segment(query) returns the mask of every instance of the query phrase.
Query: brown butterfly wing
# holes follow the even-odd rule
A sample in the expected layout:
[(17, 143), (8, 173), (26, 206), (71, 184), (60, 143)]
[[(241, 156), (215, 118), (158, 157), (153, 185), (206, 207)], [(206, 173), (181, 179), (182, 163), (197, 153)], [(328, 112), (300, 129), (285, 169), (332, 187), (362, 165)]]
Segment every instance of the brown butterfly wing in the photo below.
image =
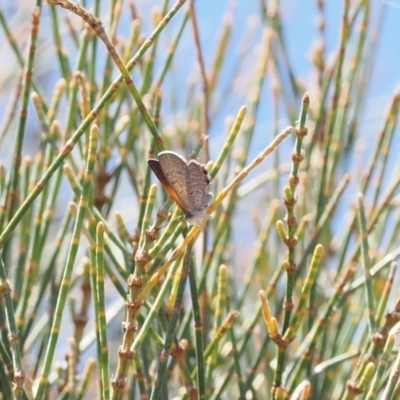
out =
[(190, 205), (187, 194), (186, 177), (187, 166), (186, 161), (175, 153), (167, 151), (165, 151), (158, 154), (159, 160), (151, 159), (148, 160), (150, 166), (172, 199), (175, 201), (185, 214), (190, 213)]
[(188, 198), (191, 205), (194, 213), (205, 209), (208, 207), (212, 196), (207, 190), (210, 182), (207, 171), (203, 165), (199, 163), (195, 160), (191, 160), (187, 166), (187, 184)]
[(158, 159), (155, 159), (151, 158), (147, 160), (150, 167), (153, 171), (164, 187), (166, 187), (166, 183), (168, 186), (168, 181), (164, 174), (162, 170), (159, 162)]

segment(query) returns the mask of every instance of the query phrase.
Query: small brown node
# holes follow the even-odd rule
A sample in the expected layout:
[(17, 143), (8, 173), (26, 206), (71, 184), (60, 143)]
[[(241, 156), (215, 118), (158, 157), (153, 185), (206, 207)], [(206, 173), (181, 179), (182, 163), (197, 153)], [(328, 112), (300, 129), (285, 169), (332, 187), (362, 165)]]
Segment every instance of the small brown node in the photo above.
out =
[(297, 264), (293, 262), (294, 263), (289, 263), (288, 267), (286, 268), (286, 272), (289, 274), (294, 274), (297, 270)]
[(113, 378), (112, 380), (112, 384), (113, 388), (122, 389), (124, 389), (126, 386), (126, 382), (127, 382), (126, 378), (122, 377), (118, 377), (120, 378)]
[(312, 360), (313, 358), (314, 352), (312, 351), (306, 351), (303, 356), (304, 359), (307, 360)]
[(154, 41), (155, 40), (151, 37), (147, 38), (144, 44), (146, 46), (151, 46)]
[(363, 391), (363, 389), (356, 383), (358, 382), (350, 381), (349, 381), (346, 386), (348, 391), (354, 395), (358, 395), (362, 393)]
[(366, 353), (363, 358), (363, 361), (366, 363), (368, 363), (373, 362), (371, 363), (376, 364), (376, 358), (370, 353)]
[(296, 131), (296, 136), (303, 138), (304, 137), (308, 134), (308, 129), (305, 127), (301, 128), (297, 128)]
[(283, 305), (284, 310), (289, 311), (293, 310), (294, 306), (293, 302), (291, 301), (285, 301)]
[(80, 315), (75, 315), (73, 319), (75, 326), (79, 328), (82, 328), (86, 326), (88, 320), (86, 316)]
[(169, 355), (170, 355), (169, 352), (168, 352), (164, 350), (162, 350), (161, 355), (160, 354), (161, 359), (168, 359)]
[(110, 201), (109, 197), (105, 194), (105, 190), (106, 186), (110, 181), (114, 175), (114, 173), (110, 173), (105, 170), (104, 166), (99, 165), (98, 171), (95, 176), (94, 193), (94, 202), (97, 209), (101, 211), (106, 203)]
[(10, 343), (11, 344), (15, 344), (19, 342), (19, 337), (17, 333), (15, 333), (8, 335), (8, 336)]
[(145, 250), (140, 249), (140, 250), (137, 251), (135, 255), (135, 260), (138, 264), (145, 265), (150, 261), (150, 258), (148, 252)]
[(294, 175), (290, 175), (289, 180), (289, 184), (291, 187), (296, 186), (298, 185), (300, 181), (299, 177)]
[(298, 241), (297, 237), (292, 237), (294, 238), (286, 238), (284, 241), (286, 245), (290, 248), (292, 248), (296, 247), (296, 246), (298, 242)]
[(124, 332), (130, 332), (128, 333), (136, 332), (138, 329), (138, 325), (137, 321), (132, 321), (126, 322), (128, 321), (123, 321), (122, 324), (122, 328)]
[[(62, 153), (65, 155), (71, 153), (73, 149), (75, 144), (70, 140), (68, 140), (64, 146), (62, 150)], [(41, 191), (43, 189), (42, 187)]]
[(132, 301), (127, 300), (126, 303), (126, 307), (130, 309), (131, 311), (135, 313), (137, 311), (138, 311), (143, 304), (144, 301), (140, 301), (136, 300)]
[(158, 239), (159, 235), (159, 229), (157, 229), (154, 225), (152, 226), (146, 230), (145, 234), (148, 240), (152, 242), (153, 242)]
[(288, 346), (290, 343), (283, 340), (281, 335), (278, 335), (278, 336), (272, 339), (277, 345), (281, 350), (286, 350)]
[(387, 335), (385, 335), (379, 332), (377, 332), (373, 334), (371, 340), (376, 346), (382, 348), (385, 346), (387, 339)]
[(42, 182), (38, 182), (36, 185), (36, 187), (39, 191), (43, 191), (45, 186)]
[(168, 217), (168, 210), (164, 208), (161, 208), (157, 213), (157, 217), (162, 221), (166, 221)]
[(24, 371), (18, 370), (17, 369), (14, 375), (14, 380), (17, 387), (21, 387), (24, 384), (25, 380), (25, 375)]
[(316, 310), (315, 307), (310, 306), (306, 308), (306, 314), (308, 315), (312, 315), (314, 314)]
[(294, 197), (292, 197), (289, 199), (285, 197), (284, 202), (287, 208), (288, 207), (293, 208), (295, 205), (297, 201), (298, 200)]
[(136, 353), (132, 351), (125, 347), (120, 346), (119, 350), (118, 351), (119, 356), (124, 359), (129, 361), (134, 359), (135, 354)]
[(388, 322), (392, 322), (393, 324), (393, 326), (396, 322), (400, 321), (400, 313), (396, 311), (394, 311), (387, 313), (385, 316)]
[(194, 324), (195, 331), (196, 330), (201, 330), (203, 327), (202, 323), (198, 323)]
[(285, 218), (288, 226), (291, 227), (296, 226), (297, 222), (297, 217), (294, 215), (290, 215)]
[(133, 289), (139, 289), (143, 287), (144, 281), (139, 277), (134, 275), (130, 275), (127, 281), (129, 287)]
[(97, 118), (99, 114), (97, 110), (96, 109), (92, 109), (90, 113), (93, 119), (93, 120)]
[(292, 152), (291, 155), (292, 161), (295, 163), (301, 163), (304, 159), (304, 154), (302, 153), (298, 154), (300, 153)]
[(8, 281), (0, 281), (0, 294), (4, 295), (11, 292), (11, 289)]

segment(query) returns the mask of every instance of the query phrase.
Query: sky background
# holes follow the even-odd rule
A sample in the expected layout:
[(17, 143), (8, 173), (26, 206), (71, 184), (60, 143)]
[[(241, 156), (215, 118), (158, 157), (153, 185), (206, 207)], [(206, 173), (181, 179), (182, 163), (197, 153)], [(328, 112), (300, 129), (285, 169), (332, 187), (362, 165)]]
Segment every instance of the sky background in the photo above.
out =
[[(229, 115), (235, 115), (239, 107), (247, 102), (248, 86), (252, 81), (253, 68), (257, 58), (257, 46), (261, 41), (263, 27), (260, 17), (260, 0), (239, 1), (209, 0), (196, 1), (197, 16), (206, 69), (209, 70), (215, 54), (216, 43), (221, 31), (222, 21), (230, 10), (234, 23), (232, 38), (221, 78), (221, 88), (231, 78), (233, 67), (240, 56), (239, 52), (249, 25), (253, 26), (254, 34), (243, 64), (249, 71), (249, 75), (242, 71), (239, 84), (222, 105), (211, 126), (211, 137), (216, 139), (224, 130), (225, 119)], [(374, 69), (366, 97), (365, 119), (369, 122), (383, 116), (388, 102), (399, 82), (400, 74), (400, 54), (397, 40), (400, 36), (400, 0), (382, 1), (372, 0), (371, 26), (379, 27), (378, 45), (374, 54)], [(308, 0), (281, 1), (281, 11), (285, 37), (289, 55), (295, 73), (304, 83), (312, 98), (315, 74), (310, 61), (311, 50), (319, 38), (316, 26), (317, 9), (314, 1)], [(50, 98), (54, 82), (59, 79), (55, 54), (49, 29), (51, 29), (48, 6), (43, 6), (43, 15), (39, 33), (39, 46), (42, 50), (36, 60), (36, 74), (46, 95)], [(173, 68), (175, 72), (172, 79), (166, 80), (164, 89), (168, 94), (168, 88), (172, 86), (174, 91), (187, 87), (189, 83), (198, 78), (197, 63), (190, 24), (188, 24), (178, 49)], [(0, 28), (0, 55), (2, 62), (0, 66), (0, 115), (2, 116), (10, 98), (10, 93), (15, 85), (15, 69), (16, 59), (4, 36), (4, 32)], [(33, 2), (26, 0), (15, 1), (2, 0), (1, 5), (22, 49), (26, 46), (26, 29), (29, 29), (30, 13)], [(343, 2), (335, 0), (326, 1), (325, 19), (326, 29), (325, 45), (327, 58), (337, 50), (339, 40)], [(140, 0), (136, 2), (142, 21), (142, 29), (145, 34), (151, 33), (151, 12), (154, 7), (161, 8), (163, 2), (154, 0)], [(184, 9), (181, 10), (160, 37), (160, 47), (167, 47), (181, 21)], [(127, 37), (131, 16), (126, 3), (119, 30), (120, 35)], [(271, 106), (268, 102), (269, 95), (264, 95), (263, 113), (259, 122), (259, 127), (271, 120)], [(174, 108), (174, 113), (185, 112), (186, 90), (180, 90), (182, 95), (176, 99), (179, 108)], [(102, 19), (107, 29), (109, 1), (102, 1)], [(73, 15), (64, 10), (58, 10), (61, 22), (66, 15), (78, 24)], [(63, 42), (72, 55), (75, 49), (67, 37)], [(37, 126), (37, 120), (34, 116), (28, 115), (31, 126)], [(27, 145), (26, 152), (35, 152), (35, 148)], [(91, 2), (86, 2), (87, 9), (91, 10)], [(270, 92), (267, 75), (266, 91)], [(0, 158), (9, 156), (0, 151)], [(165, 123), (175, 123), (166, 117)], [(161, 55), (158, 69), (163, 65)], [(165, 107), (168, 107), (168, 95), (166, 97)], [(72, 67), (76, 60), (72, 56)], [(285, 118), (284, 109), (281, 117)]]

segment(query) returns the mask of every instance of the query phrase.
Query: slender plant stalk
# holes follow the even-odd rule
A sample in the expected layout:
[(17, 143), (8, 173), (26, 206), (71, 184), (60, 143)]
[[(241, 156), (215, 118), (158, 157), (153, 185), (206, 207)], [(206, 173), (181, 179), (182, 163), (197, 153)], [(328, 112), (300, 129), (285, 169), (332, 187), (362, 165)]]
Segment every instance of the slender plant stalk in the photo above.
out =
[(45, 358), (39, 387), (36, 394), (35, 399), (38, 400), (43, 398), (48, 381), (48, 377), (54, 355), (55, 348), (58, 338), (60, 326), (66, 301), (70, 286), (70, 280), (79, 244), (82, 229), (87, 209), (88, 201), (88, 197), (90, 193), (93, 182), (93, 171), (95, 163), (98, 135), (98, 129), (96, 125), (92, 125), (90, 135), (89, 150), (87, 158), (86, 167), (83, 183), (82, 194), (79, 201), (78, 212), (72, 238), (69, 249), (68, 256), (58, 297), (55, 312), (55, 317), (53, 323)]
[(150, 400), (155, 400), (159, 398), (160, 393), (168, 359), (175, 334), (176, 328), (182, 305), (184, 291), (188, 275), (189, 275), (190, 261), (192, 254), (192, 245), (189, 244), (186, 249), (183, 259), (181, 270), (181, 276), (176, 300), (169, 323), (169, 326), (159, 363), (154, 385), (151, 393)]
[[(91, 111), (68, 141), (37, 184), (6, 226), (0, 236), (0, 249), (3, 248), (4, 244), (11, 234), (19, 222), (22, 217), (31, 205), (37, 196), (42, 192), (44, 187), (50, 179), (54, 173), (60, 166), (79, 140), (86, 130), (93, 122), (98, 115), (100, 111), (111, 97), (118, 89), (122, 81), (122, 74), (112, 84), (96, 105)], [(127, 70), (131, 71), (138, 61), (169, 21), (182, 5), (184, 1), (180, 0), (170, 11), (162, 20), (149, 38), (144, 43), (133, 58), (128, 63)]]
[[(22, 87), (22, 100), (17, 130), (17, 134), (15, 140), (15, 145), (13, 157), (13, 163), (11, 169), (10, 179), (7, 188), (6, 203), (2, 206), (7, 209), (7, 222), (14, 216), (17, 207), (18, 189), (20, 173), (20, 166), (22, 155), (22, 148), (24, 141), (30, 91), (31, 87), (32, 72), (33, 70), (36, 51), (40, 19), (40, 8), (36, 6), (32, 13), (31, 29), (28, 55)], [(5, 220), (0, 220), (0, 230), (4, 225)], [(10, 250), (6, 248), (3, 257), (7, 258), (7, 252)]]
[(99, 304), (98, 310), (99, 314), (100, 341), (101, 350), (100, 352), (101, 356), (100, 365), (101, 373), (102, 399), (106, 400), (110, 398), (109, 362), (107, 338), (107, 322), (105, 318), (105, 302), (104, 273), (104, 237), (105, 227), (100, 221), (97, 226), (96, 239), (97, 237), (96, 254), (96, 283), (95, 290), (97, 301)]

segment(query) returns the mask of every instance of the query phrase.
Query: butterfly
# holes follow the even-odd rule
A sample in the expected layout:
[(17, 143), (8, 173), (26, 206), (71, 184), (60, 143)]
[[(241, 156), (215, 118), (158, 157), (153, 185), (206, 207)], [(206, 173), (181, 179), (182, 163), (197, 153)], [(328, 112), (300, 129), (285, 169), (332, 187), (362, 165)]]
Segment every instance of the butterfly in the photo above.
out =
[(191, 160), (188, 162), (182, 157), (176, 153), (171, 151), (163, 151), (158, 154), (158, 159), (148, 159), (148, 164), (172, 199), (176, 202), (183, 212), (185, 216), (186, 221), (193, 225), (203, 226), (203, 220), (209, 217), (207, 210), (210, 205), (213, 195), (208, 190), (210, 180), (208, 172), (204, 166), (195, 160)]

